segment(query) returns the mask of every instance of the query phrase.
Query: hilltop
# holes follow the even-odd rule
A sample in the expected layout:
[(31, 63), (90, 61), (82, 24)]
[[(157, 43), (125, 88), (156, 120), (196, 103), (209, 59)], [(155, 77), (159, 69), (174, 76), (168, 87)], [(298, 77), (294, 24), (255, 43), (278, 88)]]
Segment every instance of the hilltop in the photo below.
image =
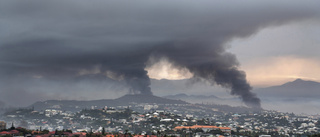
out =
[(47, 108), (51, 108), (64, 110), (73, 111), (78, 111), (82, 109), (89, 109), (93, 107), (96, 108), (102, 108), (106, 106), (110, 107), (121, 106), (125, 106), (136, 103), (160, 104), (188, 104), (187, 102), (179, 100), (168, 99), (152, 95), (147, 95), (137, 94), (135, 95), (125, 95), (119, 98), (115, 99), (111, 99), (93, 100), (89, 101), (73, 100), (55, 100), (39, 101), (31, 105), (32, 108), (33, 106), (35, 110), (43, 110)]
[(296, 98), (316, 98), (320, 97), (320, 84), (319, 82), (303, 80), (304, 79), (296, 79), (296, 80), (282, 84), (282, 85), (275, 86), (264, 88), (254, 90), (255, 94), (256, 92), (258, 96), (265, 97), (277, 97)]

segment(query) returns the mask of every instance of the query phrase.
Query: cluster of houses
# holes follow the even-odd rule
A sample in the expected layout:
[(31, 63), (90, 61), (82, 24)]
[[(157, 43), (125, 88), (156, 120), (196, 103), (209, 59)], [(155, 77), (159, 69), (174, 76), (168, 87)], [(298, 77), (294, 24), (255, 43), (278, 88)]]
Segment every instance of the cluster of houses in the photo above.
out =
[[(0, 136), (8, 136), (6, 135), (13, 136), (36, 137), (53, 137), (57, 136), (62, 137), (85, 137), (89, 136), (106, 137), (160, 137), (167, 136), (166, 134), (162, 134), (159, 132), (153, 134), (155, 135), (149, 135), (145, 134), (141, 135), (141, 134), (121, 133), (108, 133), (103, 130), (104, 131), (96, 132), (91, 132), (93, 131), (88, 132), (84, 131), (78, 132), (73, 132), (70, 130), (64, 130), (60, 131), (56, 130), (57, 131), (39, 130), (30, 130), (19, 127), (15, 128), (12, 123), (12, 128), (4, 129), (0, 130)], [(214, 136), (213, 134), (204, 134), (202, 133), (207, 133), (212, 130), (219, 130), (223, 132), (225, 136), (226, 135), (230, 136), (231, 134), (231, 128), (227, 127), (221, 127), (205, 125), (195, 125), (191, 126), (178, 126), (173, 129), (177, 132), (175, 134), (167, 135), (170, 136), (187, 136), (184, 134), (178, 134), (178, 131), (182, 131), (188, 129), (189, 131), (190, 136), (196, 135), (194, 136), (199, 137), (200, 137), (208, 135)], [(194, 130), (201, 130), (204, 131), (199, 134), (200, 133), (194, 133)], [(216, 135), (216, 136), (223, 137), (223, 135)], [(2, 121), (2, 123), (6, 123), (4, 122)]]
[(0, 136), (5, 136), (10, 135), (8, 136), (31, 137), (85, 137), (89, 136), (106, 137), (158, 137), (155, 135), (136, 135), (122, 134), (116, 133), (118, 134), (105, 133), (107, 134), (97, 133), (77, 132), (73, 133), (64, 131), (64, 132), (51, 131), (51, 132), (44, 133), (41, 131), (32, 131), (29, 133), (25, 134), (23, 133), (18, 130), (23, 128), (17, 128), (17, 129), (6, 131), (2, 131), (0, 132)]
[[(139, 104), (143, 112), (137, 112), (130, 110), (135, 106), (122, 106), (122, 108), (115, 108), (107, 107), (100, 109), (86, 109), (85, 111), (73, 112), (64, 111), (52, 108), (44, 110), (43, 112), (31, 110), (21, 110), (4, 115), (1, 119), (6, 119), (9, 123), (13, 122), (20, 126), (23, 120), (26, 126), (22, 127), (34, 130), (45, 129), (50, 131), (68, 129), (73, 131), (73, 133), (79, 133), (83, 134), (91, 131), (95, 133), (100, 133), (103, 127), (106, 132), (112, 133), (125, 134), (127, 129), (129, 134), (137, 134), (148, 135), (160, 133), (162, 135), (175, 135), (175, 136), (191, 134), (196, 135), (221, 135), (228, 136), (238, 134), (244, 135), (248, 133), (278, 135), (288, 136), (297, 135), (307, 135), (320, 133), (320, 125), (319, 120), (320, 116), (300, 116), (290, 113), (285, 113), (273, 111), (251, 112), (236, 113), (228, 112), (224, 112), (217, 109), (209, 108), (203, 105), (196, 105), (192, 104), (182, 105), (149, 105), (147, 104), (143, 105)], [(2, 125), (0, 121), (0, 129)]]
[(195, 125), (191, 126), (178, 126), (173, 129), (176, 131), (186, 129), (194, 129), (192, 130), (200, 129), (205, 132), (209, 132), (211, 130), (221, 130), (223, 132), (231, 134), (231, 128), (229, 127), (222, 127), (207, 125)]

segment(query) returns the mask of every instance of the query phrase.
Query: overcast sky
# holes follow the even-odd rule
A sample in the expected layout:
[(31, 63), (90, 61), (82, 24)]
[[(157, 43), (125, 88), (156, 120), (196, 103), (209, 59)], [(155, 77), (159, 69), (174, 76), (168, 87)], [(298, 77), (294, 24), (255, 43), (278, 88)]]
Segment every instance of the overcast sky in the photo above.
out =
[(276, 27), (266, 28), (262, 30), (258, 33), (246, 39), (241, 39), (232, 41), (230, 51), (236, 54), (241, 63), (242, 69), (246, 71), (251, 84), (257, 87), (264, 87), (274, 85), (278, 85), (299, 78), (306, 79), (304, 80), (320, 81), (320, 61), (319, 63), (320, 56), (318, 52), (320, 49), (319, 42), (320, 44), (320, 37), (318, 37), (320, 33), (320, 25), (319, 20), (314, 20), (310, 21), (304, 21), (292, 23)]
[(8, 103), (27, 104), (38, 100), (55, 99), (92, 99), (111, 98), (123, 95), (127, 93), (155, 94), (150, 87), (150, 78), (181, 79), (193, 78), (197, 82), (208, 82), (213, 85), (220, 86), (230, 90), (229, 93), (242, 99), (247, 105), (259, 103), (259, 99), (250, 93), (251, 87), (261, 87), (280, 84), (293, 79), (298, 78), (320, 81), (319, 47), (320, 21), (319, 1), (252, 1), (254, 0), (228, 2), (224, 1), (184, 1), (180, 0), (142, 1), (44, 1), (40, 0), (24, 1), (10, 1), (0, 1), (0, 85), (1, 99)]

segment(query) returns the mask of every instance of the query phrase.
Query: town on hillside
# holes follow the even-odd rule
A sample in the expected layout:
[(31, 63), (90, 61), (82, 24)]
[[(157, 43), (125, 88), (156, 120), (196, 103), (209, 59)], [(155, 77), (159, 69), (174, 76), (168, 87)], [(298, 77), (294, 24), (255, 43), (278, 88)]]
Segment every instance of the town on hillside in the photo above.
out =
[(56, 106), (39, 111), (33, 108), (24, 108), (9, 110), (1, 115), (0, 130), (1, 128), (0, 136), (94, 136), (118, 137), (123, 136), (149, 137), (162, 136), (188, 137), (229, 136), (227, 137), (240, 136), (254, 137), (263, 136), (283, 137), (308, 136), (317, 135), (320, 131), (320, 126), (319, 115), (298, 115), (291, 113), (286, 113), (266, 110), (256, 111), (249, 108), (237, 107), (228, 108), (227, 106), (210, 104), (166, 104), (137, 103), (126, 106), (96, 108), (95, 106), (75, 112), (60, 109)]

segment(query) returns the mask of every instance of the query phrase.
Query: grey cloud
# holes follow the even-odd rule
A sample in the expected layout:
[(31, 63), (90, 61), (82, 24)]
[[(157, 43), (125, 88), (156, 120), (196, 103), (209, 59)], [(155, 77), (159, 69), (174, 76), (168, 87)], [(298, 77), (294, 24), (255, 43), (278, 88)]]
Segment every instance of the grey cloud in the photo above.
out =
[[(271, 1), (266, 2), (244, 1), (231, 3), (215, 1), (106, 1), (96, 1), (92, 2), (80, 1), (30, 1), (26, 2), (14, 1), (1, 1), (0, 6), (0, 23), (5, 32), (0, 32), (0, 67), (1, 80), (4, 84), (9, 79), (15, 78), (27, 81), (38, 75), (44, 80), (77, 79), (81, 70), (99, 66), (99, 71), (95, 75), (108, 77), (107, 72), (112, 72), (114, 79), (124, 81), (132, 93), (139, 94), (152, 94), (150, 87), (150, 80), (145, 69), (150, 57), (160, 58), (165, 57), (177, 67), (186, 68), (197, 78), (207, 80), (213, 84), (217, 84), (231, 89), (231, 94), (238, 96), (250, 107), (260, 107), (260, 101), (254, 94), (250, 92), (251, 88), (246, 79), (245, 73), (238, 69), (238, 63), (235, 56), (230, 53), (226, 52), (226, 43), (235, 38), (244, 38), (255, 34), (262, 28), (306, 19), (319, 18), (318, 2), (308, 1), (304, 3), (296, 1), (291, 1), (287, 3)], [(16, 86), (30, 90), (33, 85), (26, 85), (22, 86), (13, 80), (12, 86)], [(78, 82), (70, 80), (70, 84)], [(10, 92), (2, 89), (2, 92)]]

